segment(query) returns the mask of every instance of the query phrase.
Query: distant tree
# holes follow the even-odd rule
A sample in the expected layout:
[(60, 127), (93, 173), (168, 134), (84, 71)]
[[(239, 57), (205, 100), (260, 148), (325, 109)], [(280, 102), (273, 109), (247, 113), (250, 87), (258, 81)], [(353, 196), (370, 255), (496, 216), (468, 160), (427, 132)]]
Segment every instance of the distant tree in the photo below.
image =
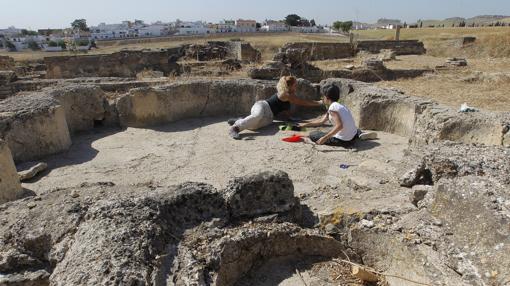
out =
[(335, 21), (332, 26), (335, 30), (339, 31), (341, 28), (343, 24), (343, 22), (339, 21)]
[(420, 23), (419, 27), (422, 28), (423, 26), (423, 22), (420, 22)]
[(83, 31), (89, 31), (89, 29), (88, 27), (85, 19), (76, 19), (71, 23), (71, 27), (76, 30)]
[(452, 27), (455, 27), (455, 23), (452, 23)]
[(404, 22), (403, 27), (406, 28), (407, 28), (407, 22)]
[(33, 40), (29, 40), (27, 44), (28, 48), (34, 51), (40, 50), (41, 48), (38, 43)]
[(262, 27), (261, 23), (256, 23), (256, 28), (259, 29)]
[(353, 22), (351, 21), (345, 21), (347, 22), (343, 22), (341, 26), (342, 31), (346, 33), (350, 31), (351, 30), (353, 26)]
[(57, 47), (58, 45), (58, 43), (54, 41), (49, 41), (48, 44), (49, 47)]
[(7, 49), (12, 52), (17, 50), (16, 46), (11, 41), (7, 40), (6, 40), (5, 44), (6, 44)]
[(466, 26), (466, 22), (465, 21), (461, 21), (458, 25), (458, 27), (465, 27)]
[(310, 21), (310, 25), (312, 26), (316, 26), (316, 23), (314, 19), (313, 19), (311, 20)]
[(299, 26), (301, 19), (301, 17), (295, 14), (291, 14), (285, 17), (285, 23), (289, 26)]
[(21, 32), (22, 35), (25, 36), (34, 36), (39, 34), (35, 31), (28, 30), (26, 29), (22, 29)]
[(311, 25), (310, 21), (305, 18), (301, 18), (301, 20), (299, 22), (299, 26), (304, 27), (310, 27)]

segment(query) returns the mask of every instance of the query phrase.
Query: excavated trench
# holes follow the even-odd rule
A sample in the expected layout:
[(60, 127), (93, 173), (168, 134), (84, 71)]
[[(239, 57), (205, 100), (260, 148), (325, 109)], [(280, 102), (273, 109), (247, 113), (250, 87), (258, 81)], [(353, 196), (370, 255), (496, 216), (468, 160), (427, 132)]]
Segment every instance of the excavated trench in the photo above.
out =
[[(385, 281), (392, 285), (410, 285), (415, 282), (433, 285), (486, 285), (490, 283), (504, 283), (510, 244), (503, 228), (497, 235), (487, 234), (487, 229), (497, 229), (508, 221), (509, 207), (508, 181), (503, 178), (508, 170), (509, 114), (481, 112), (473, 114), (460, 114), (445, 107), (363, 83), (344, 79), (329, 79), (316, 86), (301, 79), (299, 90), (304, 98), (317, 99), (319, 86), (333, 82), (342, 88), (341, 100), (351, 109), (359, 127), (409, 138), (410, 144), (395, 163), (354, 153), (341, 159), (364, 160), (362, 165), (350, 172), (346, 184), (324, 184), (314, 189), (300, 190), (301, 203), (294, 193), (294, 184), (284, 172), (266, 173), (234, 179), (219, 191), (209, 185), (188, 183), (175, 187), (164, 187), (153, 181), (132, 185), (106, 182), (84, 183), (80, 186), (33, 190), (37, 196), (0, 205), (0, 230), (4, 233), (0, 247), (0, 281), (20, 285), (280, 285), (336, 285), (340, 283), (363, 284), (349, 275), (349, 266), (337, 259), (368, 265), (386, 274)], [(135, 88), (114, 99), (107, 99), (101, 88), (93, 85), (79, 85), (13, 97), (0, 103), (2, 135), (16, 162), (35, 160), (68, 150), (72, 140), (87, 130), (116, 127), (131, 128), (146, 128), (200, 118), (246, 114), (254, 101), (266, 98), (275, 92), (274, 82), (250, 80), (191, 80), (154, 87)], [(461, 216), (451, 214), (452, 209), (469, 210), (480, 220), (479, 234), (466, 236), (465, 222)], [(295, 152), (309, 163), (310, 151), (317, 156), (335, 151), (313, 149)], [(463, 154), (468, 151), (477, 154), (467, 163)], [(310, 210), (308, 205), (321, 205), (321, 198), (325, 202), (322, 209)], [(427, 173), (430, 187), (418, 182)], [(407, 179), (394, 178), (410, 168)], [(192, 149), (189, 156), (194, 156), (198, 150)]]

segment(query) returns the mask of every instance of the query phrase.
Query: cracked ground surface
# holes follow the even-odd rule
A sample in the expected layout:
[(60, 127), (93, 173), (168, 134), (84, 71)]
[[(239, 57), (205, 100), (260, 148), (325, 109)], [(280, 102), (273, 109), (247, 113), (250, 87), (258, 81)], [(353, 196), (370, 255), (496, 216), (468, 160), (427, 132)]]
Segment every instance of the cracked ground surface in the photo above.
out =
[[(397, 181), (408, 139), (396, 135), (379, 132), (379, 140), (358, 142), (354, 149), (347, 149), (303, 143), (287, 143), (280, 140), (293, 133), (279, 131), (276, 123), (257, 132), (244, 132), (241, 141), (232, 140), (227, 134), (226, 118), (204, 118), (185, 120), (148, 129), (129, 128), (124, 130), (97, 129), (91, 132), (81, 134), (73, 138), (73, 145), (68, 152), (46, 158), (49, 168), (44, 175), (22, 186), (39, 194), (58, 189), (100, 182), (112, 182), (117, 185), (141, 185), (164, 186), (190, 181), (209, 183), (218, 188), (223, 188), (232, 177), (270, 169), (282, 170), (289, 174), (294, 183), (296, 192), (313, 211), (328, 211), (338, 207), (353, 208), (357, 211), (370, 208), (377, 204), (395, 205), (395, 201), (407, 201)], [(350, 165), (349, 169), (340, 169), (341, 164)]]

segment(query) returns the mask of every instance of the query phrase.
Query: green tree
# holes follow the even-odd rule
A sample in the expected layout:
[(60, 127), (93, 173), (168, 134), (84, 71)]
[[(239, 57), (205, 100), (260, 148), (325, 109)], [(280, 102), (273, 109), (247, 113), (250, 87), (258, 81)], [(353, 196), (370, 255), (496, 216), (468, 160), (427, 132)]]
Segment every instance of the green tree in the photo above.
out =
[(88, 27), (85, 19), (76, 19), (71, 23), (71, 27), (74, 29), (81, 31), (89, 31), (89, 29)]
[(34, 36), (39, 34), (35, 31), (28, 30), (26, 29), (22, 29), (21, 32), (22, 35), (25, 36)]
[(6, 40), (6, 43), (5, 43), (8, 50), (12, 52), (17, 50), (16, 46), (15, 45), (15, 44), (8, 40)]
[(54, 41), (49, 41), (48, 43), (48, 47), (57, 47), (58, 45), (58, 43)]
[(291, 14), (285, 17), (285, 23), (289, 26), (299, 26), (301, 19), (301, 17), (295, 14)]
[(345, 21), (347, 22), (342, 22), (341, 29), (342, 31), (346, 33), (350, 31), (351, 30), (353, 26), (353, 22), (351, 21)]
[(333, 26), (334, 29), (338, 31), (340, 30), (343, 24), (343, 22), (339, 21), (335, 21), (332, 26)]
[(28, 48), (34, 51), (40, 50), (41, 49), (38, 43), (33, 40), (29, 40), (27, 44)]

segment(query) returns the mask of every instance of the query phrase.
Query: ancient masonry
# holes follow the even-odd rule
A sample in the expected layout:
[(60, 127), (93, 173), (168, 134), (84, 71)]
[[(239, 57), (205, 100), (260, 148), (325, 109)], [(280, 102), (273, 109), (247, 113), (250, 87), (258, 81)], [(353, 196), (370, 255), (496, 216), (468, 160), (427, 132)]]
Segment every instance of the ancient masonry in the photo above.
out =
[[(2, 72), (2, 84), (23, 92), (0, 101), (0, 285), (236, 285), (268, 261), (291, 257), (302, 259), (313, 257), (334, 265), (340, 259), (361, 265), (367, 265), (385, 273), (387, 285), (410, 285), (402, 277), (430, 285), (503, 285), (510, 280), (510, 192), (510, 112), (485, 112), (461, 113), (442, 105), (351, 79), (299, 80), (300, 97), (318, 100), (320, 87), (334, 83), (341, 89), (341, 101), (350, 108), (360, 128), (400, 135), (409, 141), (394, 182), (379, 181), (375, 190), (378, 200), (367, 206), (365, 211), (338, 209), (315, 213), (304, 204), (307, 194), (297, 197), (293, 182), (285, 172), (274, 170), (233, 178), (222, 188), (196, 182), (167, 187), (154, 184), (116, 185), (111, 182), (88, 183), (34, 195), (20, 185), (15, 163), (23, 163), (66, 152), (79, 132), (105, 127), (130, 128), (147, 128), (184, 119), (247, 114), (255, 101), (268, 98), (275, 92), (275, 81), (251, 79), (190, 79), (137, 81), (132, 79), (82, 77), (78, 79), (15, 80), (12, 73)], [(174, 55), (232, 60), (258, 60), (260, 55), (239, 43), (236, 49), (213, 42), (209, 45), (154, 52), (121, 52), (105, 58), (94, 56), (63, 58), (63, 63), (48, 59), (48, 72), (56, 77), (97, 76), (94, 65), (100, 65), (106, 77), (116, 73), (129, 77), (148, 67), (167, 73), (178, 70)], [(289, 48), (275, 56), (283, 65), (305, 66), (312, 57), (307, 48)], [(359, 197), (361, 201), (369, 191), (353, 182), (342, 190), (348, 198)], [(378, 203), (386, 194), (386, 187), (398, 192), (398, 202), (390, 206)], [(331, 185), (315, 190), (330, 200), (336, 192)], [(365, 69), (384, 70), (380, 61), (366, 61)], [(390, 48), (386, 42), (378, 42), (373, 50)], [(401, 43), (400, 53), (408, 53), (412, 48)], [(321, 46), (324, 59), (329, 48)], [(294, 267), (292, 273), (301, 274)]]
[(164, 76), (174, 75), (178, 75), (183, 72), (182, 68), (177, 62), (180, 58), (185, 57), (201, 61), (214, 60), (235, 59), (240, 61), (255, 62), (260, 60), (260, 52), (252, 48), (249, 43), (236, 41), (232, 42), (210, 42), (206, 45), (189, 45), (158, 51), (123, 51), (105, 55), (68, 56), (66, 57), (47, 57), (43, 60), (47, 68), (46, 78), (56, 78), (99, 77), (134, 77), (145, 69), (163, 72)]

